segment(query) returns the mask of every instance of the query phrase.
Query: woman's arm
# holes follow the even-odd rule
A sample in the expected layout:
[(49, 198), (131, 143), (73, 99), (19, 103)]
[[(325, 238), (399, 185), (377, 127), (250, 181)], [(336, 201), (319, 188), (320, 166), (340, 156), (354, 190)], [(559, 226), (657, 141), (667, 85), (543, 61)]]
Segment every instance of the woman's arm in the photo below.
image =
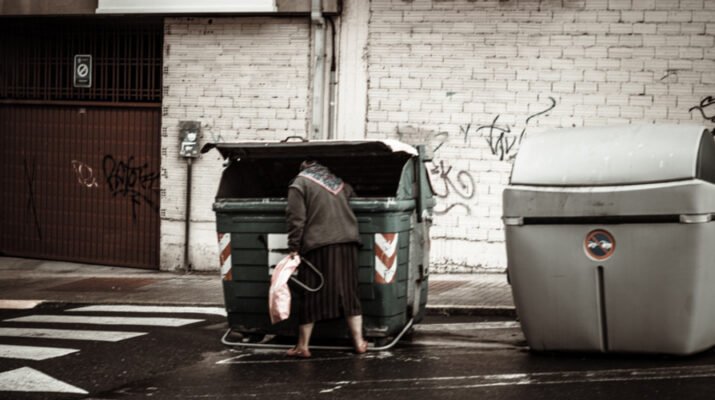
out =
[(305, 225), (306, 217), (306, 213), (305, 200), (302, 191), (292, 185), (288, 191), (286, 212), (288, 228), (288, 244), (289, 248), (292, 253), (299, 253)]
[(356, 194), (353, 187), (349, 184), (346, 181), (344, 184), (344, 188), (345, 194), (348, 199), (355, 197), (356, 197)]

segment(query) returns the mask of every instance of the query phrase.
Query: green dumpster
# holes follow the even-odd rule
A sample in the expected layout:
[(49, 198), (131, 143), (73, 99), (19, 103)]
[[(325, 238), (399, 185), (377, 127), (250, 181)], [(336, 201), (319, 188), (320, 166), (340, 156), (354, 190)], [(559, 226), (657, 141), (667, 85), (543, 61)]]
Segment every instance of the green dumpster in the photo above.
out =
[[(353, 186), (357, 195), (350, 203), (358, 220), (362, 246), (359, 251), (359, 294), (362, 302), (365, 335), (380, 344), (386, 343), (411, 324), (419, 322), (423, 317), (427, 300), (429, 261), (429, 227), (435, 201), (424, 164), (427, 159), (423, 146), (413, 147), (397, 141), (366, 141), (262, 142), (212, 143), (203, 147), (203, 154), (216, 147), (226, 161), (213, 208), (216, 218), (224, 296), (230, 328), (248, 338), (258, 339), (267, 334), (293, 336), (297, 333), (297, 318), (292, 317), (273, 326), (270, 321), (267, 301), (272, 267), (288, 254), (286, 214), (286, 196), (289, 183), (298, 173), (300, 162), (306, 158), (315, 158)], [(345, 338), (350, 336), (343, 319), (317, 322), (313, 337)], [(296, 285), (290, 287), (294, 293), (301, 289)]]

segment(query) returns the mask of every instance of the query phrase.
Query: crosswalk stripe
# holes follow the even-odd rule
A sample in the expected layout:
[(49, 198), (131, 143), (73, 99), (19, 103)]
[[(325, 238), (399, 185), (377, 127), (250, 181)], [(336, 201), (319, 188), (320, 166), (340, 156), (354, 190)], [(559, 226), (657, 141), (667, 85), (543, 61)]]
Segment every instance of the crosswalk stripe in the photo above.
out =
[(17, 328), (3, 328), (0, 328), (0, 336), (7, 337), (22, 337), (31, 338), (54, 339), (81, 340), (111, 342), (116, 342), (148, 334), (145, 332), (105, 331), (91, 330), (75, 330), (53, 329)]
[(0, 309), (14, 309), (18, 310), (31, 309), (44, 302), (43, 300), (10, 300), (4, 299), (6, 300), (0, 300)]
[(26, 367), (0, 373), (0, 391), (25, 392), (39, 392), (62, 393), (87, 394), (89, 393), (82, 389), (63, 382), (34, 369)]
[(223, 316), (227, 315), (225, 308), (213, 307), (176, 306), (153, 306), (131, 305), (93, 305), (65, 310), (71, 312), (126, 312), (149, 313), (182, 313), (203, 314), (207, 314)]
[(203, 319), (169, 318), (139, 317), (116, 317), (94, 316), (53, 315), (31, 315), (5, 320), (5, 322), (25, 322), (48, 323), (65, 323), (88, 324), (117, 325), (134, 325), (151, 326), (178, 327), (204, 321)]
[(49, 347), (23, 346), (13, 345), (0, 345), (0, 358), (7, 358), (31, 360), (39, 361), (62, 356), (79, 351), (78, 349), (73, 349)]

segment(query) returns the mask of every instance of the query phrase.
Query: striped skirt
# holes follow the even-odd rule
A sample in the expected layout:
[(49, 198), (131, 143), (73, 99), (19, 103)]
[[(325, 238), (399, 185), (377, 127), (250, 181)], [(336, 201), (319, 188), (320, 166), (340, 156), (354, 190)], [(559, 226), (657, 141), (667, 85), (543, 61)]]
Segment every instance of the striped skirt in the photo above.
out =
[[(311, 251), (304, 255), (324, 275), (324, 285), (322, 289), (314, 293), (299, 289), (299, 323), (304, 324), (346, 316), (360, 315), (362, 313), (360, 300), (358, 296), (358, 246), (354, 243), (344, 243), (324, 246)], [(304, 265), (299, 268), (298, 278), (310, 287), (317, 287), (320, 281), (317, 275), (308, 267)]]

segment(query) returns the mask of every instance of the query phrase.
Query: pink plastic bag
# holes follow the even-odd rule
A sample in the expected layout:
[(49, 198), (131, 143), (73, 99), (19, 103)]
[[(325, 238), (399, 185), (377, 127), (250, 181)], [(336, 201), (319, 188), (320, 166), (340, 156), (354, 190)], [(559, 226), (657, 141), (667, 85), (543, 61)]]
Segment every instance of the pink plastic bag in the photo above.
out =
[(289, 318), (291, 305), (291, 294), (287, 282), (300, 264), (300, 257), (295, 255), (292, 259), (290, 255), (282, 259), (275, 268), (271, 280), (271, 285), (269, 291), (269, 312), (272, 325)]

